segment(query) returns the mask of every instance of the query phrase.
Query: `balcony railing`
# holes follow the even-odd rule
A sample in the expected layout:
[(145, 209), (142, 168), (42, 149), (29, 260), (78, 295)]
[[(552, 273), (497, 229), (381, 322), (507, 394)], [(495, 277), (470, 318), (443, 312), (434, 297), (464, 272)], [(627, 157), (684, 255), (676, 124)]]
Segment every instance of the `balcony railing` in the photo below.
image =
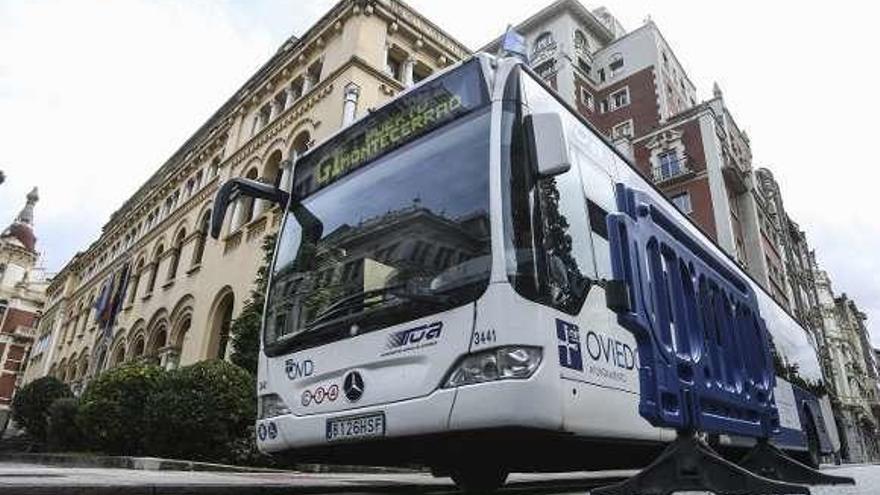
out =
[(652, 170), (653, 179), (655, 183), (661, 183), (691, 175), (693, 172), (686, 164), (684, 159), (680, 159), (675, 162), (666, 166), (655, 166)]

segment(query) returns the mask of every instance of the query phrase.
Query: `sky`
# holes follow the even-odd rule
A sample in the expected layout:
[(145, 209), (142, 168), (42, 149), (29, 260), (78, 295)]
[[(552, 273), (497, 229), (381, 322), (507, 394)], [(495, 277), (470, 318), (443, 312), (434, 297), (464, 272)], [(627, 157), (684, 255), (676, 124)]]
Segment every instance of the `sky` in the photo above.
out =
[[(0, 0), (0, 168), (8, 178), (0, 187), (0, 225), (9, 222), (22, 205), (28, 189), (39, 186), (41, 200), (36, 209), (36, 232), (44, 266), (52, 273), (96, 239), (112, 213), (291, 35), (300, 35), (336, 2), (325, 0), (117, 0), (110, 2), (99, 0)], [(876, 346), (880, 346), (880, 219), (875, 205), (880, 174), (877, 153), (860, 148), (876, 139), (880, 93), (872, 87), (877, 80), (875, 23), (880, 3), (842, 0), (831, 6), (810, 2), (741, 0), (737, 2), (610, 0), (584, 3), (589, 9), (604, 5), (630, 30), (651, 18), (659, 27), (703, 98), (711, 97), (712, 83), (718, 81), (733, 117), (751, 138), (754, 166), (771, 168), (781, 186), (787, 211), (804, 229), (837, 293), (847, 293), (868, 315)], [(407, 3), (474, 50), (545, 6), (552, 0), (464, 1), (411, 0)]]

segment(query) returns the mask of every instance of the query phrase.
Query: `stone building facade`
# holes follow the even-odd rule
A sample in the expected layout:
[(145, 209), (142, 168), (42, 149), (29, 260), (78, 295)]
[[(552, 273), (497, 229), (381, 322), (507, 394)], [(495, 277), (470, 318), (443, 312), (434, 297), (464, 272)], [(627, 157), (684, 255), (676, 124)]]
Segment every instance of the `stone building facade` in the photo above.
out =
[(300, 37), (288, 39), (268, 61), (107, 221), (99, 238), (72, 259), (50, 282), (48, 300), (38, 331), (38, 345), (31, 354), (27, 379), (51, 373), (78, 389), (101, 371), (131, 360), (150, 358), (169, 368), (229, 355), (229, 324), (240, 311), (251, 288), (262, 254), (260, 247), (264, 236), (277, 230), (283, 212), (259, 200), (241, 199), (233, 206), (217, 242), (207, 236), (212, 199), (220, 184), (232, 177), (248, 177), (289, 187), (290, 171), (282, 164), (419, 80), (469, 55), (469, 50), (405, 4), (394, 0), (342, 0)]
[(44, 302), (45, 285), (41, 272), (37, 267), (39, 256), (36, 250), (36, 238), (33, 227), (35, 205), (39, 198), (35, 188), (27, 195), (25, 205), (9, 226), (0, 233), (0, 432), (4, 431), (9, 414), (9, 410), (14, 391), (21, 380), (21, 372), (25, 366), (26, 357), (34, 342), (35, 326)]

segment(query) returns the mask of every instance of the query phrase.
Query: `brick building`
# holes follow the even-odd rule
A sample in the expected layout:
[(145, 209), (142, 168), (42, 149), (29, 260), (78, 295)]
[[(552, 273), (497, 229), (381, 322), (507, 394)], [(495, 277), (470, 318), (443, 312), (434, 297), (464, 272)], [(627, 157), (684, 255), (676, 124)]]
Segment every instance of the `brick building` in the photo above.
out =
[[(559, 0), (514, 28), (524, 35), (530, 47), (530, 64), (571, 105), (607, 137), (686, 214), (740, 264), (785, 307), (790, 306), (781, 253), (776, 234), (768, 223), (768, 203), (755, 183), (749, 138), (737, 124), (725, 103), (720, 88), (716, 85), (711, 99), (698, 103), (695, 86), (656, 25), (650, 19), (634, 31), (626, 32), (617, 20), (604, 8), (589, 11), (578, 0)], [(495, 40), (483, 49), (490, 52), (497, 52), (499, 40)]]
[[(805, 234), (786, 212), (779, 185), (768, 168), (753, 169), (750, 138), (735, 120), (718, 85), (713, 85), (711, 98), (699, 102), (693, 82), (656, 25), (650, 20), (628, 33), (604, 7), (590, 11), (577, 0), (558, 0), (514, 28), (527, 38), (530, 64), (562, 97), (629, 157), (644, 176), (650, 180), (797, 319), (813, 335), (832, 394), (831, 405), (839, 426), (845, 461), (866, 461), (878, 455), (876, 441), (872, 440), (877, 422), (876, 359), (868, 359), (870, 346), (861, 311), (833, 293), (827, 273), (820, 269)], [(483, 48), (496, 53), (500, 38)]]
[(0, 233), (0, 432), (4, 429), (7, 422), (11, 400), (16, 386), (20, 378), (19, 372), (23, 369), (27, 355), (34, 340), (35, 327), (43, 302), (45, 286), (40, 273), (36, 268), (38, 256), (33, 226), (34, 208), (39, 198), (35, 188), (27, 195), (25, 205), (10, 225)]

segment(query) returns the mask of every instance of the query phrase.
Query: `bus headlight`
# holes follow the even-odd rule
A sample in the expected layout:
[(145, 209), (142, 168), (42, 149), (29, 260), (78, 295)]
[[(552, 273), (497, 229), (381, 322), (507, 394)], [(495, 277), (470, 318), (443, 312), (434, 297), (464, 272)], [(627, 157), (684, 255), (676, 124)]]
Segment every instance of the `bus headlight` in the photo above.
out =
[(265, 419), (285, 415), (290, 413), (290, 409), (286, 405), (279, 395), (272, 393), (271, 394), (261, 395), (259, 398), (259, 419)]
[(497, 348), (468, 355), (461, 359), (452, 369), (443, 386), (447, 388), (490, 381), (508, 379), (523, 379), (528, 378), (537, 370), (542, 358), (542, 351), (541, 347), (523, 346), (510, 346)]

